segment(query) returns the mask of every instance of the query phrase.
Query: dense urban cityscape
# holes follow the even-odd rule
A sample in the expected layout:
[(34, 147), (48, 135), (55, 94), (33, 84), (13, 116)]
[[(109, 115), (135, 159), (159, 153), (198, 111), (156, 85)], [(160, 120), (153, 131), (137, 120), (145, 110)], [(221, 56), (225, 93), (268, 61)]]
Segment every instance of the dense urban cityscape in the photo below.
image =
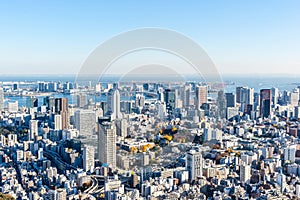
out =
[(198, 82), (158, 83), (140, 82), (90, 83), (83, 85), (73, 82), (23, 82), (5, 81), (0, 90), (1, 129), (0, 142), (0, 193), (9, 199), (177, 199), (300, 199), (300, 148), (298, 139), (300, 111), (299, 101), (300, 86), (291, 91), (280, 91), (276, 88), (262, 88), (258, 91), (246, 86), (236, 86), (235, 92), (223, 92), (226, 84), (216, 87), (212, 84)]

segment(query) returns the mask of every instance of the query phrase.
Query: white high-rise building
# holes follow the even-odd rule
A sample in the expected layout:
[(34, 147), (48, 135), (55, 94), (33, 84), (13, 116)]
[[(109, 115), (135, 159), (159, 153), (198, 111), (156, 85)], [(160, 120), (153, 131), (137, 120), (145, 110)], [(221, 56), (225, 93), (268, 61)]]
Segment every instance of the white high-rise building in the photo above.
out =
[(79, 130), (80, 135), (84, 136), (91, 135), (95, 133), (96, 123), (96, 115), (95, 111), (89, 110), (76, 110), (74, 114), (75, 127), (78, 131)]
[(3, 111), (4, 111), (4, 93), (3, 88), (0, 88), (0, 112)]
[(240, 180), (242, 183), (246, 183), (248, 184), (250, 183), (251, 173), (251, 169), (250, 165), (248, 165), (244, 163), (243, 162), (240, 166)]
[(198, 177), (202, 176), (203, 161), (201, 151), (197, 150), (190, 150), (186, 155), (186, 169), (189, 173), (189, 180), (196, 180), (197, 178)]
[(62, 130), (62, 120), (61, 115), (58, 115), (58, 114), (54, 116), (54, 129), (57, 130)]
[(116, 129), (114, 123), (108, 122), (103, 122), (99, 124), (99, 128), (98, 145), (98, 154), (100, 162), (105, 163), (109, 165), (116, 166)]
[(94, 147), (90, 146), (85, 145), (87, 146), (84, 147), (83, 154), (83, 168), (86, 172), (87, 171), (93, 172), (94, 170), (95, 165), (94, 162), (95, 164), (94, 158), (95, 154), (95, 150)]
[(38, 120), (30, 120), (29, 129), (30, 129), (29, 134), (28, 140), (31, 141), (33, 141), (35, 138), (35, 136), (38, 136)]
[(182, 87), (180, 92), (181, 94), (181, 98), (183, 106), (184, 107), (188, 107), (190, 106), (191, 86), (189, 85), (185, 85), (183, 86)]
[(112, 109), (111, 120), (117, 119), (121, 119), (122, 117), (122, 115), (120, 109), (120, 94), (118, 89), (114, 90), (112, 98), (112, 102), (110, 103), (112, 103), (111, 107)]
[(284, 148), (284, 161), (288, 161), (292, 163), (296, 162), (295, 161), (296, 153), (296, 145), (291, 145), (291, 146)]
[(18, 111), (18, 101), (14, 101), (16, 102), (8, 102), (8, 111), (12, 113), (17, 113)]
[(96, 84), (95, 91), (97, 93), (101, 92), (101, 83), (100, 82)]
[(81, 93), (77, 95), (77, 107), (82, 108), (84, 108), (87, 104), (87, 94), (83, 93)]

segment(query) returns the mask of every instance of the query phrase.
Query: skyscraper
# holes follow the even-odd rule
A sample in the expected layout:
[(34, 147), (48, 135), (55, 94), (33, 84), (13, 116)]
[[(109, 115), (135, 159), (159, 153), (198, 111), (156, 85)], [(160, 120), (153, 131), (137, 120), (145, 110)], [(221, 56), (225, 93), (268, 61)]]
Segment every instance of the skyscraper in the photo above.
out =
[(180, 91), (182, 103), (183, 105), (183, 107), (189, 107), (190, 105), (190, 100), (191, 86), (189, 85), (185, 85), (181, 87), (181, 91)]
[(87, 104), (87, 95), (85, 93), (81, 93), (77, 95), (77, 107), (82, 108), (84, 108)]
[(120, 109), (120, 94), (118, 89), (117, 89), (115, 90), (114, 90), (112, 98), (112, 107), (111, 105), (112, 111), (111, 118), (112, 120), (117, 119), (121, 119), (122, 117), (122, 115)]
[(200, 107), (201, 107), (203, 103), (207, 103), (208, 95), (208, 86), (196, 86), (195, 95), (195, 103), (196, 109), (200, 109)]
[(226, 99), (224, 93), (223, 89), (222, 91), (221, 89), (218, 93), (217, 101), (218, 111), (218, 117), (221, 118), (226, 118), (226, 108), (227, 104), (226, 103)]
[(3, 88), (0, 88), (0, 112), (3, 111), (4, 111), (4, 93)]
[(98, 145), (98, 155), (100, 162), (105, 163), (109, 165), (116, 166), (116, 129), (114, 123), (108, 122), (109, 121), (105, 121), (103, 122), (99, 122), (99, 126)]
[(177, 95), (177, 91), (174, 89), (166, 89), (164, 92), (164, 100), (166, 104), (166, 108), (168, 113), (171, 114), (173, 114), (174, 110), (176, 107)]
[(250, 165), (248, 165), (244, 163), (240, 165), (240, 181), (243, 183), (245, 183), (249, 184), (250, 183), (251, 173), (251, 169)]
[(85, 147), (84, 145), (83, 154), (83, 168), (86, 172), (87, 171), (93, 172), (95, 165), (94, 158), (95, 154), (95, 150), (94, 147), (86, 145)]
[(236, 95), (233, 93), (225, 93), (226, 103), (226, 107), (235, 107), (236, 105)]
[(29, 141), (33, 141), (35, 138), (35, 136), (38, 136), (38, 120), (30, 120), (29, 129), (30, 129), (29, 132), (28, 139)]
[(56, 98), (55, 101), (55, 112), (56, 114), (60, 114), (62, 119), (62, 129), (68, 129), (69, 127), (70, 120), (69, 118), (68, 103), (68, 99), (66, 98)]
[(55, 115), (54, 116), (54, 130), (62, 130), (62, 120), (61, 115), (57, 115), (59, 114)]
[(199, 150), (190, 150), (186, 155), (186, 169), (189, 173), (189, 179), (190, 181), (195, 180), (198, 178), (196, 177), (202, 176), (202, 170), (203, 164), (201, 151)]
[(96, 124), (96, 114), (94, 111), (90, 110), (76, 110), (74, 114), (75, 126), (76, 129), (79, 130), (80, 135), (82, 136), (86, 136), (91, 135), (95, 132)]
[(271, 114), (271, 107), (272, 93), (270, 89), (263, 89), (261, 90), (260, 91), (260, 116), (264, 118), (265, 116), (266, 118), (269, 117)]
[(254, 103), (254, 90), (253, 88), (243, 87), (237, 87), (236, 90), (236, 102), (239, 103), (240, 103), (240, 111), (245, 112), (247, 105), (253, 105)]

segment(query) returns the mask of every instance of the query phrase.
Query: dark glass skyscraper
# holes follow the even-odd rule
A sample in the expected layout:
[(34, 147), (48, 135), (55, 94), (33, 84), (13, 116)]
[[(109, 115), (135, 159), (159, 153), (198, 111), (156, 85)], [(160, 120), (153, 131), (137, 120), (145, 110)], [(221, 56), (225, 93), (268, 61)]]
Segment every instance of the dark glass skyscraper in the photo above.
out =
[(271, 89), (264, 89), (260, 90), (260, 116), (264, 118), (265, 116), (266, 118), (269, 117), (271, 114), (271, 109), (272, 101), (271, 103), (272, 97), (272, 93)]

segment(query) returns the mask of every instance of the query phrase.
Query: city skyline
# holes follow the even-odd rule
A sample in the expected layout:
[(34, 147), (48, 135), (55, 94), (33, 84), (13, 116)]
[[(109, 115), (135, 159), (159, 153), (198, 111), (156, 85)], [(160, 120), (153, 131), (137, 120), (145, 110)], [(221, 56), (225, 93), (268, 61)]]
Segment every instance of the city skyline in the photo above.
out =
[[(298, 12), (299, 2), (295, 1), (283, 2), (279, 1), (223, 2), (194, 1), (187, 3), (170, 1), (145, 3), (144, 2), (110, 3), (92, 2), (88, 4), (69, 2), (47, 1), (37, 3), (33, 2), (19, 3), (2, 3), (0, 18), (2, 26), (0, 54), (4, 55), (0, 61), (1, 75), (14, 74), (77, 74), (82, 64), (91, 51), (103, 42), (115, 35), (130, 30), (147, 27), (157, 27), (176, 31), (189, 37), (198, 43), (209, 55), (222, 75), (227, 74), (280, 74), (300, 74), (298, 53), (300, 41), (298, 36), (300, 31), (298, 23), (300, 17)], [(162, 54), (165, 59), (176, 60), (168, 55)], [(126, 59), (120, 65), (126, 63)]]

